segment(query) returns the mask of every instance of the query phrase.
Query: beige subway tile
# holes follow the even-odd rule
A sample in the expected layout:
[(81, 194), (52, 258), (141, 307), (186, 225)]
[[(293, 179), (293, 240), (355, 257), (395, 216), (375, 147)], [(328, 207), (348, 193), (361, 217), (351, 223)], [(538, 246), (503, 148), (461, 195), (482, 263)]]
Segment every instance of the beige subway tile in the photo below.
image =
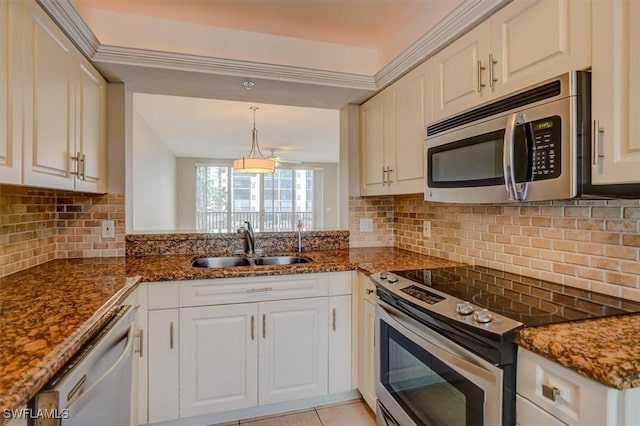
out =
[(591, 216), (595, 218), (608, 218), (613, 219), (622, 218), (623, 211), (621, 207), (592, 207), (592, 212)]
[(577, 252), (579, 253), (593, 255), (600, 255), (600, 256), (604, 254), (604, 246), (601, 244), (591, 243), (579, 242), (577, 245)]
[(622, 236), (622, 244), (626, 246), (635, 247), (640, 247), (640, 234), (625, 234), (623, 235)]
[(631, 247), (621, 246), (606, 246), (606, 256), (616, 258), (631, 260), (638, 260), (639, 250), (635, 248)]
[(591, 266), (594, 268), (610, 270), (615, 271), (620, 271), (621, 267), (621, 260), (608, 258), (604, 257), (600, 257), (592, 256), (591, 259)]
[(604, 281), (605, 271), (588, 267), (580, 266), (576, 268), (576, 274), (578, 277), (587, 279), (591, 280)]
[(576, 267), (577, 266), (564, 263), (554, 263), (553, 266), (553, 272), (560, 274), (567, 275), (575, 276), (576, 274)]
[[(621, 235), (618, 233), (606, 232), (602, 232), (593, 231), (591, 234), (591, 241), (595, 243), (614, 244), (621, 244)], [(640, 247), (640, 236), (639, 238), (638, 243)]]
[(636, 287), (638, 284), (638, 276), (636, 275), (627, 274), (615, 272), (609, 272), (606, 272), (605, 281), (610, 284), (612, 284), (629, 287)]
[(563, 234), (565, 239), (575, 241), (580, 241), (587, 242), (591, 240), (591, 231), (583, 230), (565, 229)]
[(626, 273), (633, 274), (640, 276), (640, 262), (634, 261), (622, 261), (621, 264), (621, 271)]
[(575, 252), (576, 250), (577, 245), (575, 242), (566, 240), (554, 240), (552, 243), (553, 249), (568, 252)]
[(564, 276), (563, 279), (563, 284), (567, 285), (568, 286), (582, 289), (587, 290), (591, 287), (592, 282), (590, 280), (576, 277), (574, 276)]

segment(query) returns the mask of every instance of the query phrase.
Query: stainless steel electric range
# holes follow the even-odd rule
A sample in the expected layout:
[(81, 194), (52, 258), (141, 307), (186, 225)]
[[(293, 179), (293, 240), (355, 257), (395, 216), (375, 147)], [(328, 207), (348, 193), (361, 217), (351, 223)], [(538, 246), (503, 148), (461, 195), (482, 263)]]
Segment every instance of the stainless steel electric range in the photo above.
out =
[(376, 309), (376, 385), (378, 424), (469, 426), (515, 425), (515, 390), (517, 347), (513, 342), (517, 331), (525, 327), (636, 312), (640, 312), (640, 304), (615, 297), (478, 266), (459, 266), (443, 268), (375, 273), (371, 278), (377, 287), (378, 303)]

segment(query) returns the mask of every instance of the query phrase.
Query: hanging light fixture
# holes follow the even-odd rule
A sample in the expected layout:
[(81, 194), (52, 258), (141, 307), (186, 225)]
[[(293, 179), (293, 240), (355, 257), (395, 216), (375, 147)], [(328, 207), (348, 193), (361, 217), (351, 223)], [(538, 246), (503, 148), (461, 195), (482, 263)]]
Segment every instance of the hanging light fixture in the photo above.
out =
[(259, 108), (255, 106), (251, 106), (250, 108), (253, 112), (252, 142), (250, 151), (248, 156), (233, 161), (233, 165), (234, 173), (252, 174), (261, 173), (273, 173), (275, 169), (275, 161), (264, 156), (261, 151), (258, 144), (258, 134), (255, 125), (255, 116), (256, 112)]

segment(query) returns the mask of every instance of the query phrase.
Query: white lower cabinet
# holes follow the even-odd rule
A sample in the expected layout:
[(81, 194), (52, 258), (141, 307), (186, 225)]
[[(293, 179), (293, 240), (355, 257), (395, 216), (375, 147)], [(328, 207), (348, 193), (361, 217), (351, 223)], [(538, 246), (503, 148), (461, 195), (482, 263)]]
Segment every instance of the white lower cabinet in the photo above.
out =
[(251, 409), (254, 414), (259, 407), (353, 390), (351, 365), (352, 361), (351, 272), (297, 275), (274, 277), (259, 277), (156, 283), (148, 283), (148, 350), (146, 356), (148, 368), (148, 402), (140, 404), (139, 411), (148, 413), (148, 423), (190, 418), (194, 416), (223, 415), (234, 410)]
[(259, 303), (260, 323), (259, 366), (259, 404), (267, 404), (326, 394), (328, 379), (328, 326), (327, 321), (328, 301), (327, 297), (303, 299), (292, 302), (288, 300)]
[(185, 308), (180, 310), (180, 416), (185, 417), (254, 406), (258, 401), (257, 385), (258, 381), (258, 341), (257, 330), (258, 306), (254, 303), (217, 306)]
[(363, 274), (359, 274), (359, 290), (358, 294), (359, 308), (358, 323), (359, 321), (358, 336), (358, 362), (359, 366), (358, 383), (358, 388), (363, 398), (370, 408), (375, 412), (376, 408), (375, 381), (375, 300), (376, 296), (374, 284)]
[(179, 412), (179, 346), (177, 329), (179, 322), (179, 309), (164, 309), (160, 310), (149, 311), (148, 316), (149, 329), (148, 334), (148, 418), (150, 423), (178, 418)]
[(634, 388), (623, 391), (608, 387), (523, 348), (518, 348), (517, 373), (517, 402), (516, 423), (520, 426), (566, 425), (575, 426), (637, 426), (640, 418), (640, 388)]

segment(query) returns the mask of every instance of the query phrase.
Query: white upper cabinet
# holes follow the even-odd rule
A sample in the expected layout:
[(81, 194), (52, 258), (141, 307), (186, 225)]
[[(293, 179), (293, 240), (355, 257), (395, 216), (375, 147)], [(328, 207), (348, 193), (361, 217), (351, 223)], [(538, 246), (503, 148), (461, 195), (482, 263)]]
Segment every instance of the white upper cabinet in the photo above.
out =
[(593, 0), (593, 11), (592, 119), (593, 136), (592, 153), (592, 185), (602, 185), (638, 183), (640, 179), (640, 57), (640, 2), (625, 0)]
[(23, 183), (29, 185), (96, 192), (105, 192), (106, 181), (106, 83), (39, 6), (32, 2), (25, 2), (24, 27), (24, 135), (23, 144), (24, 154)]
[(483, 58), (488, 57), (489, 47), (489, 22), (484, 22), (464, 35), (432, 58), (433, 76), (432, 90), (433, 102), (433, 119), (436, 120), (462, 111), (489, 99), (489, 91), (484, 87), (486, 80), (482, 74), (487, 68), (482, 64)]
[(15, 184), (21, 182), (21, 113), (21, 86), (20, 82), (21, 72), (20, 66), (22, 59), (19, 43), (21, 31), (21, 2), (3, 1), (0, 5), (0, 183), (11, 183)]
[(500, 97), (568, 71), (586, 69), (591, 65), (590, 27), (591, 3), (585, 0), (514, 0), (477, 27), (467, 33), (433, 57), (434, 121), (456, 114), (493, 98)]
[(361, 191), (363, 195), (397, 194), (422, 192), (424, 183), (423, 151), (424, 141), (424, 126), (431, 118), (431, 107), (430, 96), (427, 92), (428, 83), (431, 79), (431, 62), (426, 62), (362, 105), (360, 110), (361, 128)]

